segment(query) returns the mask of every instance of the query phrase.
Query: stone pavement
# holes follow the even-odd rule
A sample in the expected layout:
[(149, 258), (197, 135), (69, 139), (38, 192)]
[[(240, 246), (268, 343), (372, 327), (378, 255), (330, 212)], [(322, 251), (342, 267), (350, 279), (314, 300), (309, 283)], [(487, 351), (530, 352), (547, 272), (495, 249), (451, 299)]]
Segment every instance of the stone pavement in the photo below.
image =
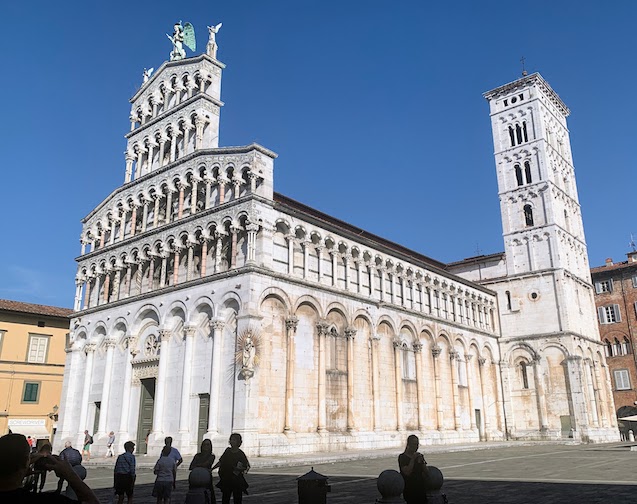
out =
[[(624, 504), (637, 502), (637, 486), (635, 475), (637, 464), (637, 452), (632, 451), (623, 444), (593, 445), (561, 445), (538, 443), (529, 444), (505, 443), (500, 446), (480, 444), (490, 449), (458, 451), (460, 447), (423, 447), (428, 463), (441, 469), (445, 477), (444, 489), (451, 504), (492, 503), (569, 504), (575, 502)], [(372, 504), (379, 496), (376, 489), (376, 477), (383, 469), (396, 468), (397, 453), (374, 452), (374, 457), (326, 462), (314, 461), (314, 469), (328, 477), (333, 490), (328, 496), (328, 504)], [(289, 460), (289, 466), (265, 467), (260, 459), (254, 458), (253, 469), (247, 476), (250, 486), (250, 494), (243, 499), (246, 504), (277, 504), (298, 502), (296, 491), (296, 478), (311, 469), (308, 464)], [(95, 489), (102, 502), (111, 502), (112, 467), (94, 467), (89, 470), (88, 484)], [(151, 493), (154, 477), (150, 468), (140, 468), (135, 494), (135, 504), (155, 503)], [(187, 470), (181, 470), (173, 503), (183, 503), (187, 490)], [(51, 488), (55, 482), (49, 481), (46, 488)]]

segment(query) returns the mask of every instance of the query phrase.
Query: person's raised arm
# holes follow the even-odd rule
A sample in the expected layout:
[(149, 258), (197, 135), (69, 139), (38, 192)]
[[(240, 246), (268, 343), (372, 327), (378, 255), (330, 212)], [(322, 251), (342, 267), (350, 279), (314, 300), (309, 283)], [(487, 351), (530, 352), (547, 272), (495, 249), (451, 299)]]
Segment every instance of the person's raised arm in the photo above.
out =
[(48, 457), (48, 468), (54, 471), (57, 476), (65, 479), (77, 496), (79, 502), (90, 504), (99, 504), (99, 501), (93, 492), (80, 478), (73, 470), (71, 466), (68, 462), (59, 460), (52, 457)]

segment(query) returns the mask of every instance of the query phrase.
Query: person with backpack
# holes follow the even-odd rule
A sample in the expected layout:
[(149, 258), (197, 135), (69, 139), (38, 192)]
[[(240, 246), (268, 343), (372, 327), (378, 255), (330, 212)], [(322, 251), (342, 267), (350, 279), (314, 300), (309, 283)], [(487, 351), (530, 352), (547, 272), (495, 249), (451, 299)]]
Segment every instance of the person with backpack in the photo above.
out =
[(85, 434), (82, 453), (82, 457), (86, 456), (86, 460), (89, 461), (90, 459), (90, 450), (91, 446), (93, 443), (93, 439), (92, 435), (90, 435), (88, 430), (85, 430), (84, 433)]

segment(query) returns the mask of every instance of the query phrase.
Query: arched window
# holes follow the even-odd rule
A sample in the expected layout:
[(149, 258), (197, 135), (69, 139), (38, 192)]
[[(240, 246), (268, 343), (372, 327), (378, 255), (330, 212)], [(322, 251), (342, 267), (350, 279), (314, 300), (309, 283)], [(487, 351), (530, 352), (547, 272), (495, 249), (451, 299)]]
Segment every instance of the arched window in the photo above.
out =
[(528, 142), (527, 126), (525, 121), (523, 121), (523, 130), (524, 142)]
[(605, 353), (606, 357), (610, 357), (613, 355), (613, 351), (611, 343), (607, 340), (604, 340), (604, 345)]
[(622, 349), (622, 353), (625, 355), (626, 355), (633, 352), (631, 350), (630, 342), (627, 337), (624, 337), (624, 338), (621, 344)]
[(617, 338), (615, 338), (613, 344), (613, 354), (616, 355), (622, 355), (622, 348)]
[(513, 167), (515, 168), (515, 177), (516, 175), (517, 186), (521, 186), (523, 185), (523, 181), (522, 172), (521, 168), (519, 164), (517, 164)]
[(531, 205), (528, 204), (524, 206), (524, 214), (525, 222), (526, 226), (534, 226), (533, 213)]
[(510, 138), (511, 146), (511, 147), (515, 146), (515, 139), (514, 130), (512, 126), (509, 126), (508, 129)]
[(526, 183), (529, 184), (532, 182), (531, 170), (530, 163), (529, 161), (525, 161), (524, 163)]
[(507, 309), (510, 310), (511, 310), (511, 295), (510, 291), (506, 291), (505, 294), (506, 294), (507, 304)]
[(527, 366), (526, 361), (525, 363), (524, 361), (520, 363), (521, 378), (522, 384), (524, 389), (529, 389)]

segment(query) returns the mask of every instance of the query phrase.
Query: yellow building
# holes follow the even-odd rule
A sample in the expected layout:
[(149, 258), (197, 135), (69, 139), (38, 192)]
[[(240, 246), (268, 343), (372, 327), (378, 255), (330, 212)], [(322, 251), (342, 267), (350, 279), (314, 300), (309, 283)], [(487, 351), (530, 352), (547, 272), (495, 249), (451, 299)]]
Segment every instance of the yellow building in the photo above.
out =
[(55, 431), (61, 395), (64, 372), (66, 342), (68, 337), (70, 309), (39, 305), (7, 300), (0, 300), (0, 435), (10, 431), (34, 438), (41, 444), (47, 440), (51, 440)]

